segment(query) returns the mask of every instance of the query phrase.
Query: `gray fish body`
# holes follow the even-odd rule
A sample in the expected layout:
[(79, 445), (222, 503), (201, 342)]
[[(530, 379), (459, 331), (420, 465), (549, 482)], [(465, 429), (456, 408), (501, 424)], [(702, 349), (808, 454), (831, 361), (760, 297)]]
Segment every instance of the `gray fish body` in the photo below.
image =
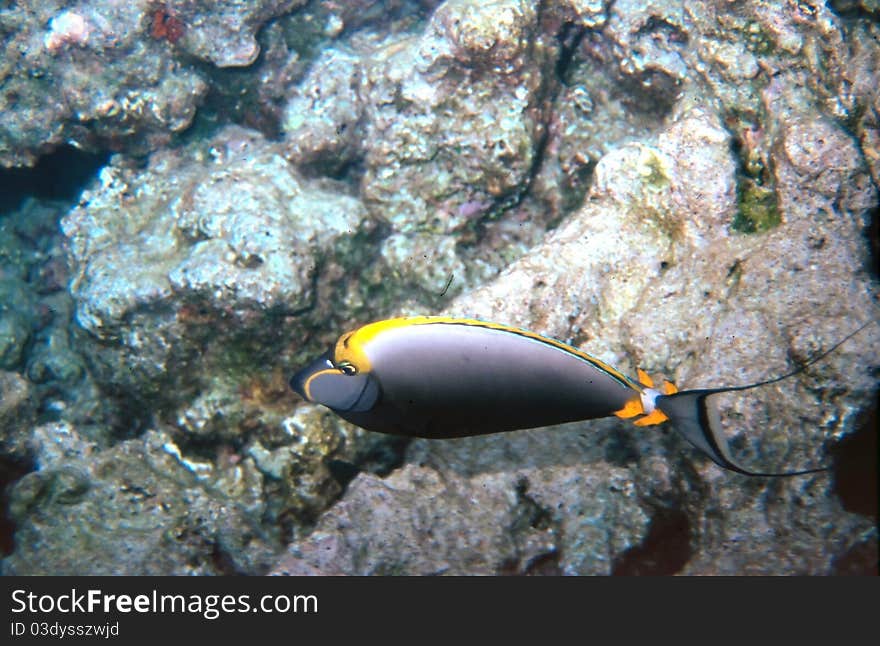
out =
[(638, 388), (621, 375), (612, 375), (590, 357), (566, 345), (512, 328), (445, 320), (399, 325), (370, 336), (358, 346), (370, 368), (352, 376), (325, 369), (335, 364), (332, 351), (295, 375), (290, 383), (305, 399), (326, 405), (343, 418), (369, 431), (430, 438), (459, 437), (531, 428), (611, 415), (638, 394)]
[(403, 327), (379, 335), (364, 347), (371, 364), (370, 373), (378, 383), (381, 395), (369, 411), (336, 411), (340, 416), (368, 430), (429, 438), (459, 437), (538, 427), (611, 415), (636, 394), (631, 386), (610, 375), (580, 356), (559, 347), (509, 331), (455, 323), (436, 323)]

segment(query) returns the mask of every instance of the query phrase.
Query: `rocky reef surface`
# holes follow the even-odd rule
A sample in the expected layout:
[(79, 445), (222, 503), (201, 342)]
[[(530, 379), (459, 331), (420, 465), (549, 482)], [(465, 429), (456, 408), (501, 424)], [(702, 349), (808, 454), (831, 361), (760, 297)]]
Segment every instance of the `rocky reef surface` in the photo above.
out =
[[(254, 574), (827, 574), (877, 570), (876, 403), (880, 326), (877, 298), (878, 28), (872, 3), (577, 0), (411, 1), (107, 2), (18, 3), (1, 11), (0, 165), (29, 167), (61, 145), (113, 153), (73, 200), (28, 198), (0, 216), (0, 441), (5, 509), (4, 574)], [(828, 357), (789, 380), (722, 400), (722, 419), (736, 449), (786, 468), (832, 463), (833, 471), (789, 479), (752, 479), (720, 470), (668, 429), (602, 420), (479, 438), (409, 442), (361, 431), (290, 393), (286, 378), (345, 330), (378, 317), (439, 312), (509, 323), (564, 340), (629, 373), (639, 366), (689, 389), (747, 383), (787, 373), (871, 320), (875, 321)]]

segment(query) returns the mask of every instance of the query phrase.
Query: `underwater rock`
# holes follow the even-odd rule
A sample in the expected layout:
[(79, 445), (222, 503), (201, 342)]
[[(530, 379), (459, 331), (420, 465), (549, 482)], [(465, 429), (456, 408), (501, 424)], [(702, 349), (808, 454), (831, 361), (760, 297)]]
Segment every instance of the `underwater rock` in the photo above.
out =
[(256, 38), (257, 32), (265, 23), (306, 3), (306, 0), (260, 0), (243, 3), (237, 0), (178, 0), (153, 7), (150, 13), (151, 25), (151, 34), (154, 38), (170, 40), (179, 48), (218, 67), (244, 67), (254, 63), (261, 51)]
[[(420, 23), (418, 12), (383, 33), (377, 25), (343, 36), (315, 56), (301, 82), (291, 88), (281, 122), (286, 156), (308, 176), (321, 175), (356, 185), (377, 232), (368, 242), (380, 247), (381, 263), (375, 263), (377, 253), (367, 254), (368, 266), (357, 268), (361, 286), (345, 297), (351, 310), (369, 316), (377, 310), (372, 304), (413, 300), (426, 307), (492, 275), (539, 238), (547, 222), (559, 214), (534, 204), (519, 210), (516, 204), (528, 183), (532, 155), (540, 137), (541, 114), (555, 43), (530, 42), (531, 36), (541, 37), (533, 10), (524, 3), (475, 3), (457, 2)], [(504, 14), (497, 24), (491, 23), (494, 10)], [(491, 42), (491, 52), (480, 53)]]
[(20, 460), (27, 457), (27, 434), (35, 420), (36, 400), (33, 394), (33, 389), (27, 380), (16, 372), (0, 372), (0, 455)]
[[(346, 467), (356, 473), (355, 464), (375, 467), (380, 473), (388, 467), (385, 444), (316, 407), (302, 406), (281, 423), (292, 441), (286, 446), (264, 446), (257, 438), (238, 449), (229, 444), (217, 444), (215, 456), (191, 455), (165, 431), (148, 430), (140, 437), (103, 447), (87, 439), (78, 429), (63, 422), (36, 427), (28, 439), (28, 454), (36, 464), (36, 470), (23, 476), (10, 491), (10, 515), (17, 527), (14, 552), (0, 564), (3, 574), (179, 574), (263, 574), (276, 561), (285, 541), (302, 534), (302, 529), (339, 494)], [(0, 405), (15, 404), (7, 397)]]
[[(207, 372), (193, 368), (217, 360), (226, 366), (258, 358), (236, 357), (248, 349), (233, 342), (234, 338), (257, 346), (270, 330), (267, 325), (310, 307), (317, 266), (341, 238), (354, 235), (364, 215), (360, 203), (325, 183), (303, 181), (274, 146), (254, 132), (229, 126), (208, 142), (154, 156), (146, 170), (128, 168), (121, 159), (104, 169), (95, 185), (84, 193), (81, 204), (63, 219), (62, 226), (69, 243), (75, 272), (71, 290), (77, 306), (77, 321), (89, 335), (82, 337), (99, 380), (142, 400), (179, 401)], [(120, 204), (125, 205), (127, 218), (118, 218)]]
[[(538, 39), (535, 9), (531, 3), (514, 0), (489, 3), (458, 1), (442, 3), (418, 37), (405, 34), (382, 40), (366, 36), (349, 42), (352, 55), (329, 49), (316, 63), (305, 84), (288, 105), (285, 122), (295, 160), (307, 162), (317, 154), (325, 158), (341, 151), (343, 162), (358, 159), (362, 165), (361, 194), (371, 214), (397, 232), (430, 231), (441, 233), (462, 229), (497, 202), (513, 197), (527, 181), (542, 130), (542, 79), (552, 62), (547, 47)], [(462, 204), (481, 205), (476, 209), (461, 209)]]
[(25, 356), (25, 350), (31, 340), (35, 319), (35, 300), (25, 284), (21, 281), (14, 278), (5, 279), (0, 275), (0, 322), (0, 370), (16, 370), (20, 369)]
[[(541, 154), (546, 115), (555, 81), (553, 66), (560, 46), (543, 28), (531, 3), (508, 0), (488, 3), (458, 0), (440, 5), (430, 19), (401, 30), (356, 32), (316, 56), (302, 82), (291, 90), (282, 121), (287, 157), (309, 174), (317, 173), (358, 184), (362, 200), (373, 220), (387, 230), (382, 246), (382, 266), (363, 275), (370, 289), (388, 294), (386, 275), (391, 274), (400, 293), (387, 298), (396, 301), (412, 298), (433, 307), (439, 294), (447, 295), (483, 281), (535, 242), (561, 211), (533, 201), (520, 207)], [(567, 9), (566, 16), (589, 15), (589, 8)], [(425, 256), (422, 250), (427, 242), (438, 250)], [(450, 276), (454, 276), (450, 292), (443, 289)]]
[(154, 431), (104, 450), (83, 439), (74, 427), (61, 423), (36, 427), (31, 440), (39, 467), (14, 484), (10, 496), (10, 515), (17, 525), (14, 553), (2, 561), (2, 574), (111, 575), (254, 573), (264, 570), (278, 547), (278, 537), (259, 525), (266, 503), (261, 490), (261, 478), (250, 458), (217, 470), (206, 463), (184, 460), (168, 435)]
[[(689, 114), (660, 136), (658, 149), (647, 156), (645, 146), (626, 147), (601, 159), (585, 208), (495, 282), (460, 299), (451, 312), (513, 322), (559, 338), (567, 338), (613, 365), (627, 366), (625, 351), (633, 365), (661, 372), (684, 388), (747, 383), (790, 371), (787, 356), (802, 362), (839, 340), (859, 324), (877, 318), (871, 294), (876, 285), (863, 269), (867, 252), (862, 233), (869, 209), (877, 204), (876, 190), (867, 180), (866, 169), (845, 132), (828, 126), (821, 144), (797, 148), (798, 167), (821, 167), (833, 187), (787, 171), (780, 174), (780, 192), (798, 199), (781, 200), (781, 225), (761, 237), (732, 232), (736, 202), (733, 198), (734, 169), (725, 132), (710, 120)], [(696, 478), (681, 465), (689, 448), (676, 441), (672, 455), (656, 433), (627, 428), (638, 455), (667, 454), (691, 527), (718, 533), (704, 536), (699, 531), (690, 539), (695, 558), (689, 573), (734, 573), (737, 564), (754, 572), (779, 573), (800, 557), (803, 572), (827, 572), (835, 555), (869, 528), (866, 519), (845, 512), (833, 492), (831, 476), (775, 481), (772, 488), (798, 509), (791, 526), (774, 525), (775, 539), (756, 543), (727, 564), (712, 566), (718, 549), (748, 526), (750, 515), (775, 504), (734, 476), (703, 462)], [(878, 328), (872, 325), (806, 375), (792, 380), (786, 386), (729, 397), (722, 406), (722, 417), (731, 423), (730, 434), (742, 441), (754, 434), (760, 450), (777, 464), (804, 465), (828, 462), (823, 447), (851, 432), (859, 410), (870, 406), (876, 383), (870, 372), (878, 363)], [(840, 196), (848, 209), (835, 218), (828, 201)], [(640, 177), (627, 169), (644, 159), (652, 159)], [(836, 530), (819, 533), (808, 528), (827, 525), (830, 517)], [(804, 135), (824, 120), (814, 112)], [(644, 480), (640, 486), (649, 492), (658, 485)], [(624, 231), (616, 240), (602, 231)], [(738, 506), (718, 502), (740, 498)], [(442, 453), (445, 447), (436, 443), (431, 450)], [(641, 219), (642, 231), (632, 228)]]
[[(130, 169), (120, 160), (109, 166), (61, 225), (70, 242), (75, 276), (71, 287), (82, 332), (76, 341), (99, 385), (122, 401), (130, 416), (117, 421), (120, 433), (130, 433), (158, 415), (183, 433), (182, 452), (189, 452), (189, 443), (237, 447), (257, 461), (257, 470), (265, 473), (275, 519), (295, 532), (340, 493), (337, 475), (327, 463), (358, 465), (393, 442), (385, 438), (376, 442), (345, 424), (323, 422), (327, 415), (307, 415), (302, 406), (290, 417), (291, 399), (284, 370), (302, 350), (309, 313), (325, 286), (323, 272), (346, 255), (365, 215), (361, 204), (327, 180), (304, 180), (279, 153), (279, 148), (254, 132), (229, 126), (208, 142), (153, 157), (146, 169)], [(307, 433), (296, 432), (301, 414), (310, 420)], [(118, 218), (119, 203), (127, 205), (127, 219)]]
[(395, 28), (395, 20), (402, 19), (407, 25), (429, 15), (444, 0), (350, 0), (344, 3), (326, 3), (346, 30), (354, 30), (366, 27), (371, 27), (376, 30)]
[(308, 73), (292, 91), (286, 106), (282, 126), (288, 158), (298, 165), (312, 166), (319, 165), (327, 176), (337, 174), (362, 154), (358, 123), (363, 112), (359, 92), (361, 69), (360, 58), (341, 50), (327, 49), (312, 65)]
[(880, 12), (880, 2), (877, 0), (832, 0), (829, 4), (836, 12), (851, 12), (861, 10), (871, 13), (875, 13)]
[(20, 370), (25, 357), (27, 347), (38, 324), (38, 298), (29, 287), (27, 280), (33, 262), (22, 240), (22, 233), (10, 218), (0, 219), (0, 370)]
[[(601, 465), (587, 475), (578, 467), (559, 467), (548, 483), (540, 469), (520, 465), (517, 469), (461, 474), (457, 467), (408, 464), (382, 480), (369, 474), (356, 479), (343, 500), (324, 515), (314, 531), (273, 568), (272, 574), (377, 575), (445, 575), (559, 573), (603, 573), (609, 562), (642, 532), (646, 519), (633, 496), (634, 491), (619, 486), (626, 478), (625, 471)], [(507, 450), (496, 444), (495, 449), (510, 456), (523, 446)], [(606, 530), (610, 522), (615, 525), (612, 534)]]
[[(387, 267), (386, 272), (397, 277), (406, 284), (414, 285), (427, 292), (450, 297), (461, 291), (463, 283), (460, 279), (467, 274), (464, 263), (457, 254), (454, 237), (424, 233), (413, 234), (393, 234), (384, 240), (381, 252), (383, 262)], [(455, 281), (457, 275), (459, 280)]]
[[(365, 83), (370, 91), (365, 133), (364, 175), (360, 186), (369, 212), (399, 232), (419, 231), (449, 232), (464, 228), (495, 204), (514, 198), (527, 182), (542, 132), (542, 80), (552, 62), (548, 49), (538, 37), (535, 10), (531, 3), (512, 0), (491, 3), (458, 1), (441, 4), (418, 40), (378, 50), (365, 71)], [(461, 208), (467, 204), (480, 204), (477, 210)]]
[[(341, 422), (325, 411), (311, 411), (301, 405), (290, 415), (291, 396), (283, 368), (295, 363), (290, 355), (301, 350), (309, 313), (326, 282), (318, 274), (346, 257), (364, 216), (362, 206), (327, 180), (303, 180), (279, 154), (277, 148), (252, 131), (230, 126), (211, 140), (153, 157), (147, 168), (133, 168), (117, 157), (61, 223), (69, 244), (74, 276), (71, 287), (81, 329), (74, 344), (88, 360), (88, 369), (122, 414), (107, 421), (116, 425), (110, 433), (85, 427), (79, 435), (101, 439), (100, 450), (113, 450), (112, 433), (130, 435), (160, 416), (181, 432), (178, 451), (183, 461), (194, 450), (200, 456), (206, 446), (216, 446), (216, 457), (199, 463), (221, 470), (229, 460), (241, 461), (246, 455), (258, 477), (257, 490), (268, 500), (260, 516), (267, 532), (295, 536), (338, 496), (344, 484), (362, 467), (382, 472), (399, 459), (392, 439), (373, 436)], [(137, 563), (118, 562), (119, 571), (140, 571)], [(260, 571), (256, 564), (241, 563), (235, 567), (252, 574)], [(123, 552), (128, 535), (105, 548)], [(30, 528), (36, 533), (51, 533), (52, 529), (41, 525)], [(119, 204), (125, 205), (127, 218), (119, 219)]]
[(556, 0), (545, 4), (543, 9), (551, 20), (566, 24), (575, 25), (593, 29), (606, 25), (609, 9), (612, 3), (607, 0)]
[(0, 12), (0, 40), (5, 55), (0, 56), (1, 102), (5, 125), (0, 134), (0, 166), (33, 165), (40, 154), (63, 143), (87, 149), (106, 148), (136, 152), (150, 151), (168, 142), (172, 136), (189, 126), (211, 83), (207, 73), (186, 62), (191, 56), (221, 67), (251, 65), (261, 50), (254, 36), (264, 23), (301, 5), (305, 0), (260, 0), (256, 2), (185, 0), (134, 0), (122, 3), (109, 0), (70, 3), (42, 2), (19, 2)]
[[(69, 279), (64, 238), (57, 225), (65, 207), (61, 202), (27, 198), (18, 208), (0, 216), (0, 276), (0, 325), (0, 355), (8, 367), (24, 376), (34, 406), (41, 416), (63, 414), (66, 420), (95, 428), (117, 414), (116, 406), (96, 391), (83, 359), (70, 343), (73, 314), (73, 302), (66, 288)], [(26, 423), (7, 428), (6, 446), (25, 447), (31, 429)], [(11, 457), (28, 458), (27, 452), (16, 448)]]
[[(808, 78), (821, 98), (829, 113), (845, 123), (858, 139), (861, 151), (870, 169), (875, 183), (880, 182), (880, 89), (876, 81), (880, 72), (880, 25), (875, 21), (857, 20), (844, 22), (832, 43), (820, 48), (811, 60), (810, 73)], [(874, 11), (880, 10), (880, 5), (875, 4)]]
[(17, 312), (5, 309), (0, 315), (0, 369), (8, 370), (17, 368), (22, 360), (25, 346), (30, 339), (30, 326), (27, 320)]
[(152, 1), (138, 0), (124, 3), (113, 2), (79, 3), (63, 10), (64, 2), (20, 2), (0, 13), (0, 27), (5, 55), (0, 58), (0, 78), (5, 79), (0, 97), (5, 123), (0, 139), (0, 166), (33, 165), (40, 154), (64, 142), (89, 149), (107, 145), (116, 148), (124, 145), (132, 149), (156, 147), (191, 123), (196, 107), (207, 90), (207, 84), (192, 67), (180, 65), (170, 42), (149, 37)]
[(618, 51), (619, 71), (631, 86), (631, 91), (637, 95), (636, 86), (641, 86), (644, 99), (661, 104), (671, 105), (677, 97), (678, 88), (689, 75), (690, 71), (681, 51), (688, 43), (690, 22), (685, 2), (671, 1), (617, 0), (610, 9), (608, 21), (604, 31), (614, 50)]

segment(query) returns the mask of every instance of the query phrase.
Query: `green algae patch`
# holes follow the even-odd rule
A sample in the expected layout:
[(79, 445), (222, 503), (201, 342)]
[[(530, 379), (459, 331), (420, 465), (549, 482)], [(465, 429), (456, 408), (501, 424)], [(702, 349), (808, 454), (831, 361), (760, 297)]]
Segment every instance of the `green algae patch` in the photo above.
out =
[(773, 38), (759, 22), (756, 21), (748, 23), (743, 31), (744, 42), (748, 50), (754, 54), (763, 56), (767, 56), (773, 54), (776, 48), (776, 44)]
[(643, 148), (641, 156), (639, 160), (642, 165), (640, 169), (645, 185), (656, 190), (661, 190), (665, 189), (670, 185), (670, 181), (667, 162), (659, 156), (653, 151), (647, 148)]
[(781, 220), (775, 188), (760, 185), (752, 180), (743, 178), (739, 183), (737, 191), (738, 210), (732, 224), (733, 230), (742, 233), (761, 233), (772, 229), (780, 225)]

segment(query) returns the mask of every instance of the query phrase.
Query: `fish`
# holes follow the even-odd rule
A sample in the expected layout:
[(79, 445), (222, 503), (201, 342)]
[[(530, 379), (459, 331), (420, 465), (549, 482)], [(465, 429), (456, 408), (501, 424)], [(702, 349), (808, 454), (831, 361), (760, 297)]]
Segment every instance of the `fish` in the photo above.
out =
[(474, 319), (437, 316), (412, 316), (375, 321), (341, 335), (333, 346), (294, 374), (289, 386), (307, 402), (323, 405), (345, 420), (368, 431), (401, 436), (437, 439), (477, 436), (615, 416), (622, 419), (632, 419), (637, 426), (650, 426), (670, 421), (678, 433), (720, 467), (746, 476), (781, 477), (829, 471), (828, 465), (788, 471), (756, 471), (746, 468), (732, 456), (713, 397), (723, 393), (744, 391), (786, 380), (818, 362), (867, 326), (868, 322), (791, 372), (751, 384), (680, 391), (668, 380), (656, 387), (647, 373), (638, 368), (636, 380), (574, 346), (521, 328)]

